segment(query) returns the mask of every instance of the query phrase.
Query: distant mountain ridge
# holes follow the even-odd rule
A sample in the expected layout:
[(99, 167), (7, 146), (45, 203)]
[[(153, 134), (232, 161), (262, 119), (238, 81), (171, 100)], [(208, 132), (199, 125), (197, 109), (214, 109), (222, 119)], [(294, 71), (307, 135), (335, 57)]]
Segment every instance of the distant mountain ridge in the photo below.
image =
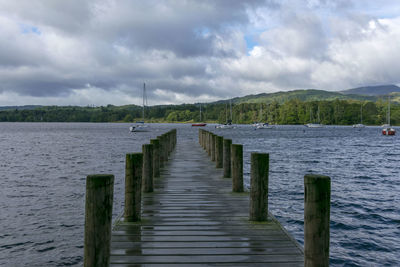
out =
[(399, 87), (395, 85), (381, 85), (377, 86), (368, 86), (349, 89), (340, 92), (347, 95), (350, 94), (364, 95), (373, 96), (379, 96), (386, 95), (391, 93), (400, 92), (400, 87)]
[[(301, 89), (292, 91), (271, 93), (263, 93), (255, 95), (249, 95), (242, 97), (237, 97), (232, 99), (232, 102), (236, 104), (245, 103), (270, 103), (275, 101), (279, 103), (283, 103), (290, 100), (295, 99), (302, 101), (320, 101), (324, 100), (328, 101), (337, 99), (344, 100), (370, 101), (377, 101), (377, 96), (372, 96), (353, 94), (343, 94), (339, 92), (333, 92), (321, 90), (313, 89)], [(213, 103), (224, 103), (229, 100), (220, 100)]]
[[(264, 93), (232, 98), (232, 102), (236, 104), (245, 103), (267, 103), (274, 102), (283, 103), (290, 100), (295, 99), (306, 102), (311, 101), (331, 101), (336, 99), (343, 100), (370, 101), (374, 102), (391, 92), (394, 96), (392, 99), (393, 102), (400, 102), (400, 97), (396, 97), (396, 95), (400, 95), (400, 87), (393, 85), (381, 85), (379, 86), (369, 86), (350, 89), (336, 92), (313, 89), (300, 89), (291, 91), (271, 93)], [(229, 100), (221, 100), (213, 103), (224, 103)]]

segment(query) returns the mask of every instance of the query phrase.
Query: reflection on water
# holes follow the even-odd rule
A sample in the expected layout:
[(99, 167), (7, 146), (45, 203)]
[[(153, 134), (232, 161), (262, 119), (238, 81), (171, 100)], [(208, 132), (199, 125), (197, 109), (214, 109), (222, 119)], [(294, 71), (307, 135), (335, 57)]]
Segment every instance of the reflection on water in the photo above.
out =
[[(133, 134), (128, 131), (129, 124), (49, 123), (2, 123), (0, 138), (0, 230), (0, 265), (11, 266), (81, 265), (83, 258), (84, 200), (86, 175), (94, 173), (113, 173), (115, 177), (114, 219), (122, 213), (125, 153), (141, 151), (141, 145), (172, 128), (178, 128), (178, 138), (190, 139), (196, 144), (198, 128), (193, 128), (188, 125), (151, 124), (151, 131)], [(297, 126), (279, 126), (274, 129), (255, 130), (247, 125), (233, 129), (215, 129), (211, 126), (206, 128), (233, 141), (244, 145), (244, 167), (245, 183), (249, 185), (250, 161), (250, 152), (270, 152), (270, 210), (302, 244), (303, 240), (303, 176), (307, 173), (318, 173), (330, 176), (332, 180), (331, 227), (331, 266), (340, 266), (345, 264), (362, 266), (373, 265), (399, 265), (400, 245), (400, 184), (398, 163), (400, 159), (398, 136), (381, 136), (379, 127), (368, 127), (360, 131), (349, 127), (330, 127), (314, 129)], [(205, 222), (212, 229), (216, 230), (220, 222)], [(193, 225), (193, 222), (183, 220), (180, 225)], [(162, 218), (162, 213), (153, 215)]]

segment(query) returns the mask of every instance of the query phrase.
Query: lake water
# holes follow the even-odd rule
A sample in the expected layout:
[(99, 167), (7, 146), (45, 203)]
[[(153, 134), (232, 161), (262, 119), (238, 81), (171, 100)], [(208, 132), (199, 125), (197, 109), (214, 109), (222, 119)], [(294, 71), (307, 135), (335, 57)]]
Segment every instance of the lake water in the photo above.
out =
[[(51, 123), (0, 123), (0, 265), (9, 266), (81, 266), (83, 260), (84, 200), (86, 175), (96, 173), (111, 173), (115, 175), (113, 220), (123, 213), (124, 160), (126, 153), (141, 151), (141, 145), (172, 128), (178, 128), (178, 139), (185, 138), (197, 142), (198, 129), (184, 124), (151, 124), (151, 132), (131, 134), (128, 130), (129, 124)], [(204, 128), (244, 145), (244, 182), (249, 185), (250, 161), (250, 152), (270, 152), (269, 209), (299, 242), (303, 244), (303, 226), (304, 194), (303, 175), (309, 173), (316, 173), (330, 176), (332, 180), (331, 213), (331, 245), (330, 250), (331, 266), (400, 266), (400, 242), (400, 157), (398, 136), (381, 136), (379, 127), (370, 127), (360, 130), (349, 127), (327, 127), (319, 129), (312, 129), (301, 126), (280, 126), (271, 130), (254, 130), (249, 126), (240, 126), (235, 129), (214, 129), (212, 125)]]

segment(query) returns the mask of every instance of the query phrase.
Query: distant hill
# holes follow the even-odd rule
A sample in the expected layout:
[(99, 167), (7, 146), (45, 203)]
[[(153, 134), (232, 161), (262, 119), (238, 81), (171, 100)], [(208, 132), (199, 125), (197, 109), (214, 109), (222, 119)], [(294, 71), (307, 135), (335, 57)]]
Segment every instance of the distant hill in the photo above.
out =
[(25, 105), (23, 106), (0, 106), (0, 110), (17, 110), (15, 109), (20, 110), (31, 110), (39, 107), (43, 107), (39, 105)]
[(400, 92), (400, 87), (399, 87), (395, 85), (382, 85), (378, 86), (371, 86), (361, 87), (345, 90), (340, 92), (347, 95), (350, 94), (364, 95), (373, 96), (386, 95), (390, 93), (396, 92)]
[[(310, 101), (333, 100), (337, 99), (344, 100), (361, 100), (376, 101), (378, 97), (372, 96), (352, 94), (344, 94), (337, 92), (331, 92), (322, 90), (310, 89), (306, 89), (304, 90), (297, 90), (285, 92), (269, 93), (265, 93), (254, 95), (249, 95), (242, 97), (233, 98), (232, 102), (236, 104), (243, 103), (269, 103), (275, 101), (282, 103), (292, 99), (298, 99), (302, 101)], [(213, 103), (223, 103), (228, 100), (222, 100)]]

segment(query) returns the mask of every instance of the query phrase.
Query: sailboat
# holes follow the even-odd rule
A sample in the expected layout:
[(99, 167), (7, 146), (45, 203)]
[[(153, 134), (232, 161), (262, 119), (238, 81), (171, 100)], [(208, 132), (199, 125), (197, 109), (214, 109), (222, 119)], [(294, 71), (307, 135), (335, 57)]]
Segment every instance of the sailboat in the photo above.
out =
[(221, 129), (231, 129), (236, 127), (233, 125), (232, 124), (232, 104), (230, 99), (230, 118), (228, 121), (227, 116), (227, 107), (226, 110), (226, 122), (225, 124), (221, 124), (214, 127), (216, 128)]
[[(192, 126), (206, 126), (206, 123), (193, 123)], [(200, 106), (200, 121), (202, 121), (202, 116), (201, 103)]]
[(395, 130), (390, 124), (390, 95), (388, 95), (388, 107), (387, 120), (387, 124), (381, 126), (385, 127), (382, 130), (382, 134), (385, 135), (395, 135)]
[(145, 114), (145, 107), (147, 104), (146, 88), (146, 84), (144, 82), (143, 84), (143, 96), (142, 113), (142, 121), (137, 121), (135, 126), (130, 126), (129, 128), (130, 132), (148, 132), (147, 125), (144, 124)]
[(362, 104), (361, 102), (360, 109), (360, 122), (359, 124), (355, 124), (354, 123), (353, 128), (365, 128), (365, 126), (366, 125), (362, 124)]
[(324, 125), (320, 123), (319, 109), (319, 105), (318, 107), (318, 111), (317, 114), (318, 122), (316, 123), (311, 123), (312, 119), (312, 111), (310, 108), (310, 123), (309, 123), (304, 126), (311, 128), (320, 128), (324, 127)]
[[(272, 126), (268, 124), (270, 123), (266, 122), (265, 123), (259, 122), (254, 123), (253, 125), (255, 128), (255, 130), (260, 129), (271, 129), (275, 127)], [(262, 104), (260, 104), (260, 114), (261, 120), (262, 122)]]

